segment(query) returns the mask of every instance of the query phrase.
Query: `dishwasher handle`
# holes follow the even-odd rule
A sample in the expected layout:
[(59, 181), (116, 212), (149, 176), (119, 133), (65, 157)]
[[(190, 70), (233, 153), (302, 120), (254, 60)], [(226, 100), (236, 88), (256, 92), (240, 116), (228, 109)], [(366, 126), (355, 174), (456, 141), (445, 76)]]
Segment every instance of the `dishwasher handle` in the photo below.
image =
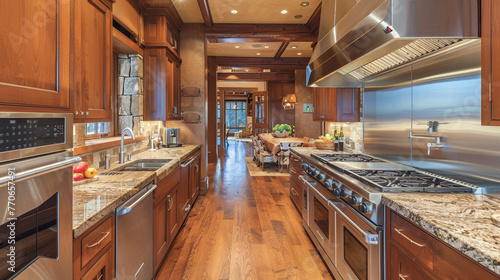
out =
[(149, 190), (133, 202), (130, 205), (121, 207), (117, 211), (117, 216), (121, 216), (126, 214), (132, 211), (133, 208), (137, 205), (144, 199), (152, 193), (157, 187), (157, 185), (153, 185)]
[(194, 157), (187, 162), (188, 163), (182, 164), (181, 163), (181, 167), (184, 167), (182, 168), (186, 167), (192, 163), (195, 159)]

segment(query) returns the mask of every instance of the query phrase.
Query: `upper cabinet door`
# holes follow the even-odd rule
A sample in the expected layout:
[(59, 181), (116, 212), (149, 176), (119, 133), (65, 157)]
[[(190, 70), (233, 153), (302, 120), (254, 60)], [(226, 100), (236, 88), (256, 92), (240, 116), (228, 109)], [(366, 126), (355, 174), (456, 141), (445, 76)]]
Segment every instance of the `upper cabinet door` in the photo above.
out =
[(493, 16), (500, 14), (500, 4), (498, 1), (488, 0), (482, 0), (482, 49), (482, 107), (482, 125), (500, 125), (500, 40), (500, 21)]
[(50, 0), (41, 1), (31, 0), (14, 1), (10, 0), (0, 0), (0, 48), (2, 55), (0, 62), (0, 107), (4, 110), (18, 111), (18, 110), (66, 112), (70, 110), (70, 97), (69, 93), (70, 79), (70, 1)]
[[(74, 51), (73, 59), (76, 69), (75, 74), (76, 108), (81, 113), (74, 118), (84, 117), (88, 121), (92, 119), (96, 120), (111, 119), (112, 74), (112, 22), (111, 3), (106, 1), (94, 0), (76, 0), (75, 14)], [(80, 115), (83, 110), (84, 116)]]
[(313, 88), (313, 105), (314, 109), (313, 114), (313, 121), (323, 121), (346, 122), (360, 122), (360, 89), (354, 88)]

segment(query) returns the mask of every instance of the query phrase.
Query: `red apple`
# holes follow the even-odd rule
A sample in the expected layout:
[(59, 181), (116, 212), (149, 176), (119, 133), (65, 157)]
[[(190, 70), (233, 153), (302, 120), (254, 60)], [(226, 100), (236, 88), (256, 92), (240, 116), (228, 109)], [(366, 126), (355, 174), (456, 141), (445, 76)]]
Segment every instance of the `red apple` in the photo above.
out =
[(84, 177), (85, 176), (81, 173), (74, 173), (73, 176), (73, 181), (79, 181), (83, 179)]
[(80, 162), (82, 163), (79, 163), (73, 166), (73, 172), (76, 173), (85, 173), (85, 172), (88, 168), (88, 163), (84, 162)]

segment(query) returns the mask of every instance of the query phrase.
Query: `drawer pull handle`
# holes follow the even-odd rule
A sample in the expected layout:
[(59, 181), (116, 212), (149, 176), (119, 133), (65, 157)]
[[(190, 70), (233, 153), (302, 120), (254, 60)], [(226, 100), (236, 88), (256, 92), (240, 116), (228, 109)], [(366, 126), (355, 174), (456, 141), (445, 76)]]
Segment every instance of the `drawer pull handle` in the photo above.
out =
[(420, 247), (424, 247), (424, 245), (416, 242), (409, 238), (409, 237), (402, 233), (402, 230), (399, 230), (395, 228), (395, 231), (400, 235), (409, 241), (413, 244), (414, 244)]
[(297, 174), (299, 174), (292, 168), (290, 169), (292, 173)]
[(299, 195), (297, 191), (292, 187), (291, 190), (292, 194), (296, 196), (298, 196)]
[(407, 275), (405, 275), (399, 274), (399, 279), (401, 280), (405, 280), (408, 278), (405, 278), (409, 276)]
[(171, 196), (172, 195), (167, 195), (168, 200), (167, 200), (169, 203), (169, 208), (168, 206), (167, 211), (170, 211), (173, 205), (173, 200)]
[(104, 239), (105, 239), (109, 236), (110, 232), (103, 232), (101, 233), (105, 235), (100, 239), (100, 240), (95, 243), (91, 245), (87, 245), (87, 248), (93, 248), (100, 245)]

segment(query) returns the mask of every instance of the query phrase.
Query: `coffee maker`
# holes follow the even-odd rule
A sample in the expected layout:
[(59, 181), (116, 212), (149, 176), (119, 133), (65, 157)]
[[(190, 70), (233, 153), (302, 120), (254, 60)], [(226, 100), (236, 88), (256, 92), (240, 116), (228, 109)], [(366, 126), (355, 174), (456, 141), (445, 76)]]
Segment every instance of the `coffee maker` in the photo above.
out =
[[(167, 148), (172, 147), (181, 147), (183, 143), (179, 143), (179, 128), (169, 128), (167, 129), (166, 130), (166, 135), (162, 135), (164, 136), (164, 140), (163, 140), (166, 145)], [(166, 137), (166, 142), (165, 140)]]

